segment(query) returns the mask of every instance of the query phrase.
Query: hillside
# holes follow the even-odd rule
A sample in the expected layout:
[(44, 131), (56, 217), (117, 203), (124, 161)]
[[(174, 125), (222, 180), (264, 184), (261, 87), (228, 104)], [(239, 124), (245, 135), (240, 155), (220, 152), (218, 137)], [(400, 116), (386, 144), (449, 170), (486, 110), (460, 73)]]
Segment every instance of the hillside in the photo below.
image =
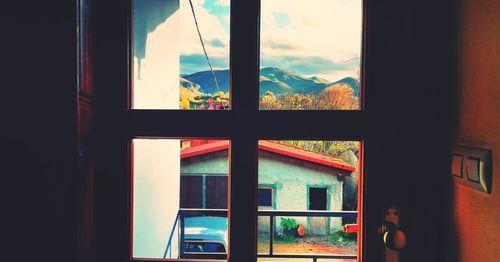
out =
[[(289, 93), (310, 94), (317, 94), (329, 86), (336, 83), (343, 83), (348, 85), (353, 89), (353, 93), (357, 95), (359, 92), (359, 86), (356, 80), (351, 77), (344, 78), (336, 82), (332, 82), (315, 76), (311, 77), (306, 77), (294, 72), (287, 71), (273, 67), (269, 67), (260, 69), (260, 86), (259, 95), (262, 96), (268, 91), (270, 91), (277, 95)], [(202, 71), (180, 77), (180, 85), (187, 88), (198, 86), (200, 87), (199, 91), (208, 94), (214, 94), (218, 91), (215, 85), (210, 71)], [(220, 90), (227, 93), (229, 89), (229, 70), (214, 70)]]

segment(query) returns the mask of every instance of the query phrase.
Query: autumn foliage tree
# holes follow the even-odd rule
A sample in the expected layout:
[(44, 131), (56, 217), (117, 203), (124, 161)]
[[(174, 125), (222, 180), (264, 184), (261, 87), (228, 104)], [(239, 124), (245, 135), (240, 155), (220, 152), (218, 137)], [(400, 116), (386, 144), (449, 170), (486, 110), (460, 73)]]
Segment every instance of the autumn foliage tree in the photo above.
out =
[(345, 84), (335, 84), (328, 87), (322, 92), (318, 95), (317, 100), (317, 109), (345, 110), (359, 109), (359, 104), (358, 97), (354, 96), (352, 88)]
[(265, 110), (352, 110), (359, 109), (359, 98), (353, 94), (353, 89), (346, 84), (337, 83), (326, 88), (318, 95), (308, 94), (300, 94), (296, 93), (292, 94), (276, 95), (268, 90), (260, 99), (260, 109)]

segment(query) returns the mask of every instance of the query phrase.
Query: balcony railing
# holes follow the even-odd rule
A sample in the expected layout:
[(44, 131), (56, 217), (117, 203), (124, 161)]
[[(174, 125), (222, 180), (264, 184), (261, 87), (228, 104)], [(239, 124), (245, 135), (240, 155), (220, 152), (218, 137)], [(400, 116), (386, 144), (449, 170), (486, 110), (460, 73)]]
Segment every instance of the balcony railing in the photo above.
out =
[[(277, 210), (258, 210), (258, 217), (269, 217), (270, 236), (269, 239), (269, 253), (258, 253), (257, 256), (264, 258), (308, 258), (315, 262), (319, 259), (357, 259), (357, 255), (324, 254), (285, 254), (281, 253), (277, 254), (273, 252), (274, 237), (274, 223), (275, 217), (322, 217), (353, 218), (357, 218), (359, 212), (355, 211), (319, 211), (315, 210), (303, 211)], [(173, 225), (173, 229), (169, 237), (168, 243), (163, 257), (166, 258), (170, 251), (170, 256), (171, 254), (172, 238), (179, 222), (179, 253), (180, 257), (183, 257), (185, 248), (185, 238), (184, 221), (186, 217), (201, 216), (216, 216), (227, 217), (227, 209), (187, 209), (183, 208), (178, 211), (178, 214)]]
[(356, 259), (358, 255), (348, 255), (326, 254), (277, 254), (273, 252), (274, 236), (274, 224), (273, 222), (276, 216), (285, 217), (330, 217), (353, 218), (357, 218), (358, 212), (356, 211), (320, 211), (312, 210), (306, 211), (272, 210), (258, 210), (258, 217), (269, 217), (269, 228), (270, 226), (269, 235), (270, 233), (269, 242), (269, 253), (267, 254), (258, 253), (257, 256), (260, 257), (285, 258), (309, 258), (315, 262), (319, 259)]

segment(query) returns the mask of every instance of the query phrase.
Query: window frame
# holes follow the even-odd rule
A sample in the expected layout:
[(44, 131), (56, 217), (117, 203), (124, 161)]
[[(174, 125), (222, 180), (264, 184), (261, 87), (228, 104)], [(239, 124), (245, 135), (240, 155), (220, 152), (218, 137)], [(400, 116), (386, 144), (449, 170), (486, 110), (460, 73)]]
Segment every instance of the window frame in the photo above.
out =
[[(113, 157), (106, 159), (101, 168), (111, 172), (99, 181), (101, 188), (118, 187), (116, 196), (110, 197), (95, 206), (100, 211), (101, 221), (118, 220), (104, 224), (114, 225), (99, 237), (97, 245), (105, 246), (109, 243), (106, 250), (96, 250), (98, 256), (117, 258), (121, 261), (158, 261), (154, 259), (135, 259), (131, 257), (132, 229), (132, 162), (132, 138), (191, 138), (226, 139), (231, 141), (228, 197), (229, 239), (228, 261), (256, 261), (257, 253), (258, 166), (258, 140), (360, 140), (360, 155), (362, 159), (367, 136), (369, 115), (366, 109), (365, 74), (366, 56), (365, 51), (366, 19), (364, 14), (360, 74), (360, 110), (334, 111), (323, 110), (311, 111), (295, 111), (291, 110), (271, 111), (259, 110), (259, 28), (260, 0), (250, 1), (231, 1), (231, 18), (230, 78), (231, 110), (213, 111), (149, 110), (131, 109), (132, 71), (132, 1), (96, 1), (94, 28), (100, 45), (96, 45), (95, 55), (96, 59), (95, 74), (100, 92), (100, 133), (107, 149), (100, 154)], [(199, 130), (199, 126), (208, 126), (215, 115), (231, 124), (227, 128)], [(359, 195), (362, 199), (364, 161), (360, 161)], [(316, 121), (319, 119), (334, 119), (343, 125), (342, 129), (326, 121)], [(363, 201), (359, 201), (359, 212), (358, 219), (363, 225)], [(358, 259), (363, 260), (363, 237), (360, 237)], [(104, 199), (108, 194), (97, 187), (97, 195)], [(112, 11), (115, 19), (109, 22), (108, 16)], [(107, 209), (110, 203), (120, 203), (113, 208)], [(363, 1), (363, 13), (366, 13), (366, 1)], [(301, 125), (294, 124), (291, 120), (300, 121)], [(168, 259), (162, 261), (189, 261)], [(172, 126), (169, 121), (177, 124)], [(124, 219), (123, 214), (129, 214)], [(230, 241), (236, 238), (240, 241)]]
[[(275, 184), (259, 184), (258, 186), (258, 190), (263, 189), (267, 189), (271, 190), (271, 206), (261, 206), (258, 204), (258, 207), (267, 208), (276, 209), (276, 188)], [(258, 197), (258, 195), (256, 196)], [(257, 200), (258, 203), (258, 199)]]
[(322, 210), (320, 209), (311, 209), (311, 190), (312, 188), (319, 189), (325, 189), (325, 198), (326, 204), (325, 202), (325, 207), (324, 211), (329, 211), (331, 208), (331, 186), (327, 185), (307, 185), (307, 210)]

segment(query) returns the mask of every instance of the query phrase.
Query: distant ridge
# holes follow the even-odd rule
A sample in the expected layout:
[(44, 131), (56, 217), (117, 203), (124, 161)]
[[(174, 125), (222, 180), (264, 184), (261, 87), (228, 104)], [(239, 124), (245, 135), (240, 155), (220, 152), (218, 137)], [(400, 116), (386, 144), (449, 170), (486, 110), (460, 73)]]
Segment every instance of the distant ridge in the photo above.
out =
[[(355, 96), (359, 95), (359, 85), (355, 78), (349, 77), (344, 78), (335, 82), (331, 82), (325, 79), (314, 76), (312, 77), (306, 77), (299, 74), (274, 67), (260, 68), (260, 82), (259, 95), (261, 96), (270, 91), (277, 95), (289, 93), (310, 94), (317, 94), (329, 86), (335, 84), (340, 83), (345, 84), (352, 88)], [(180, 85), (187, 88), (199, 86), (199, 91), (208, 94), (214, 94), (218, 91), (215, 85), (210, 71), (202, 71), (191, 74), (180, 76)], [(214, 70), (221, 91), (228, 92), (229, 88), (229, 70)]]

